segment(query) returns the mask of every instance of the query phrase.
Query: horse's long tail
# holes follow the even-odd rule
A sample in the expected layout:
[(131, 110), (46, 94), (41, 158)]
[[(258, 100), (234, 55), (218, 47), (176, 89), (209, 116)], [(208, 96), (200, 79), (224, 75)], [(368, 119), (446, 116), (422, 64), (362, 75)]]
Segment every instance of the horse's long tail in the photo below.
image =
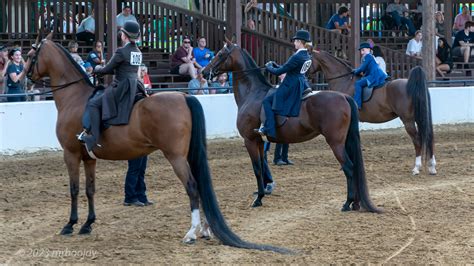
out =
[(425, 161), (433, 155), (434, 142), (432, 118), (430, 96), (429, 90), (427, 84), (426, 75), (422, 67), (418, 66), (411, 70), (407, 84), (407, 93), (411, 96), (414, 109), (414, 115), (418, 133), (422, 147), (422, 155)]
[(350, 105), (351, 109), (351, 119), (345, 145), (345, 150), (349, 160), (343, 167), (349, 167), (352, 163), (352, 177), (354, 181), (355, 189), (357, 189), (361, 204), (367, 211), (379, 213), (383, 211), (377, 208), (371, 200), (369, 195), (369, 191), (367, 185), (366, 177), (362, 152), (360, 144), (359, 123), (359, 115), (357, 105), (352, 97), (346, 96), (346, 98)]
[(212, 184), (207, 156), (206, 134), (204, 113), (201, 105), (195, 96), (186, 96), (186, 100), (187, 104), (190, 109), (192, 117), (192, 132), (188, 156), (188, 160), (192, 173), (196, 180), (203, 210), (214, 235), (225, 245), (241, 248), (263, 250), (273, 251), (281, 253), (291, 253), (291, 251), (286, 249), (266, 245), (262, 245), (251, 243), (244, 241), (229, 228), (220, 210)]

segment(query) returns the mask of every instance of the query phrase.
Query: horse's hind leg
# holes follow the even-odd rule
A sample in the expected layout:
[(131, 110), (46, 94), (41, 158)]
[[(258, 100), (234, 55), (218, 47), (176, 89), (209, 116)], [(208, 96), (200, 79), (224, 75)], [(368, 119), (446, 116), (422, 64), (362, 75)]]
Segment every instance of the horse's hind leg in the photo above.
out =
[(86, 194), (88, 201), (88, 211), (89, 211), (87, 220), (80, 229), (79, 234), (87, 234), (91, 233), (92, 229), (91, 225), (95, 222), (96, 217), (95, 213), (94, 200), (95, 187), (96, 171), (95, 173), (96, 167), (96, 160), (89, 159), (84, 161), (84, 165), (86, 180)]
[(63, 228), (60, 235), (69, 235), (73, 233), (73, 226), (77, 223), (78, 219), (78, 205), (79, 183), (79, 172), (80, 158), (80, 154), (71, 152), (67, 150), (64, 150), (64, 160), (66, 164), (69, 176), (70, 185), (71, 207), (70, 217), (69, 221)]
[(199, 194), (196, 181), (191, 172), (191, 170), (185, 157), (184, 156), (171, 154), (164, 152), (165, 157), (168, 159), (172, 166), (175, 173), (178, 177), (184, 186), (188, 195), (190, 200), (191, 214), (192, 219), (191, 223), (191, 227), (183, 239), (183, 243), (191, 244), (195, 242), (197, 237), (197, 231), (201, 228), (201, 224), (199, 208)]
[(405, 129), (411, 138), (415, 148), (416, 157), (415, 160), (415, 165), (412, 171), (413, 176), (414, 175), (418, 175), (422, 166), (421, 147), (421, 143), (420, 139), (418, 135), (417, 129), (414, 121), (410, 120), (404, 120), (402, 119)]

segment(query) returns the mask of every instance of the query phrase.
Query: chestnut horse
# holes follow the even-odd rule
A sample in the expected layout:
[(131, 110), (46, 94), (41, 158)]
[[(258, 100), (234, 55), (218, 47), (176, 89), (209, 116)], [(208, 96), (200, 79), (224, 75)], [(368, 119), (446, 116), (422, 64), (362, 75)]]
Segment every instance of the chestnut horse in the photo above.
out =
[[(324, 136), (341, 166), (347, 179), (347, 199), (341, 210), (346, 211), (351, 209), (358, 210), (361, 204), (366, 210), (373, 212), (380, 212), (372, 202), (369, 196), (360, 144), (357, 107), (353, 99), (341, 93), (325, 91), (312, 96), (302, 103), (301, 110), (299, 117), (289, 117), (282, 126), (277, 128), (277, 138), (270, 141), (281, 143), (293, 143), (302, 142), (312, 139), (321, 134)], [(237, 126), (240, 134), (244, 139), (247, 150), (250, 156), (258, 187), (258, 194), (252, 206), (256, 207), (261, 206), (264, 195), (264, 177), (271, 176), (263, 151), (263, 141), (260, 135), (253, 130), (260, 126), (260, 116), (262, 101), (272, 87), (260, 71), (255, 62), (248, 53), (230, 41), (229, 40), (202, 72), (205, 76), (216, 75), (222, 72), (233, 72), (233, 85), (234, 95), (238, 108)]]
[[(228, 227), (220, 210), (212, 185), (207, 158), (205, 122), (202, 106), (195, 97), (175, 92), (156, 94), (139, 101), (134, 107), (128, 125), (112, 126), (104, 131), (99, 140), (103, 147), (94, 149), (95, 154), (99, 159), (114, 160), (128, 160), (149, 154), (154, 151), (161, 150), (185, 188), (190, 200), (192, 222), (191, 228), (183, 239), (184, 243), (195, 243), (197, 233), (208, 239), (213, 233), (223, 244), (235, 247), (285, 252), (285, 249), (264, 245), (259, 245), (243, 241)], [(95, 220), (94, 200), (96, 171), (96, 161), (89, 156), (84, 147), (75, 137), (82, 129), (81, 119), (88, 99), (94, 92), (94, 88), (86, 75), (63, 47), (51, 41), (49, 37), (38, 44), (36, 50), (32, 49), (29, 53), (29, 61), (32, 57), (29, 76), (34, 80), (49, 76), (58, 114), (56, 128), (57, 137), (64, 151), (64, 159), (69, 175), (70, 182), (71, 210), (69, 222), (62, 229), (61, 234), (66, 235), (72, 234), (74, 225), (78, 222), (79, 169), (81, 160), (84, 164), (86, 179), (86, 192), (89, 208), (89, 212), (87, 220), (78, 233), (87, 234), (92, 231), (91, 225)], [(203, 227), (201, 224), (199, 207), (200, 201), (206, 218)]]
[[(399, 117), (402, 122), (414, 145), (416, 154), (415, 165), (412, 171), (413, 176), (419, 174), (422, 163), (422, 154), (425, 161), (430, 158), (428, 169), (430, 174), (436, 174), (436, 162), (434, 154), (434, 142), (430, 98), (430, 94), (427, 86), (426, 77), (421, 67), (416, 67), (410, 72), (409, 79), (398, 79), (389, 82), (381, 88), (375, 89), (371, 98), (363, 104), (359, 114), (361, 122), (380, 123), (389, 121)], [(318, 71), (322, 71), (328, 82), (329, 90), (338, 91), (350, 95), (354, 95), (354, 84), (357, 79), (350, 75), (352, 68), (344, 61), (324, 51), (313, 51), (312, 58), (312, 65), (308, 75), (314, 74)]]

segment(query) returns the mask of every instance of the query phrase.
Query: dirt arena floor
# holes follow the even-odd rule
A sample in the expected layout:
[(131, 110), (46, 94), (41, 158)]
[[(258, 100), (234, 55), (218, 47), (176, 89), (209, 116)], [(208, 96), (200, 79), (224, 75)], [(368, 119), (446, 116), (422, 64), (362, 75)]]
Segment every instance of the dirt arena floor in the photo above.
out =
[[(270, 166), (278, 186), (273, 195), (264, 198), (264, 207), (251, 209), (252, 193), (256, 187), (248, 155), (240, 139), (210, 141), (208, 151), (215, 188), (221, 208), (231, 228), (245, 240), (282, 246), (296, 251), (296, 255), (284, 255), (267, 252), (243, 250), (224, 246), (214, 239), (208, 241), (199, 239), (195, 245), (187, 245), (180, 242), (190, 226), (189, 202), (183, 187), (172, 171), (170, 166), (160, 153), (151, 155), (146, 178), (149, 198), (156, 202), (152, 207), (122, 207), (124, 177), (126, 162), (99, 161), (96, 200), (97, 221), (90, 236), (77, 236), (80, 225), (76, 225), (74, 236), (66, 237), (57, 234), (68, 220), (70, 203), (68, 180), (61, 152), (50, 152), (0, 157), (0, 264), (51, 263), (196, 263), (380, 263), (388, 262), (400, 264), (413, 263), (459, 264), (474, 263), (474, 124), (435, 127), (438, 176), (429, 176), (425, 169), (420, 176), (411, 176), (414, 159), (412, 146), (405, 132), (400, 129), (361, 133), (367, 176), (372, 199), (386, 213), (376, 214), (361, 212), (339, 212), (346, 195), (346, 181), (327, 145), (321, 137), (307, 143), (290, 145), (290, 156), (295, 166)], [(82, 177), (79, 212), (81, 224), (85, 221), (88, 209)]]

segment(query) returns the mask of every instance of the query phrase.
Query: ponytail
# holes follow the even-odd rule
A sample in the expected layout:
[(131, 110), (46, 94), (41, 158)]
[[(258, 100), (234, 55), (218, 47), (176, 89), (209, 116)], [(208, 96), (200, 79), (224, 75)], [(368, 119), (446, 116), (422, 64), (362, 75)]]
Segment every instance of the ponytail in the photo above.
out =
[(307, 51), (312, 51), (313, 47), (313, 46), (312, 42), (308, 42), (306, 43), (305, 41), (304, 45), (305, 49), (309, 50)]

